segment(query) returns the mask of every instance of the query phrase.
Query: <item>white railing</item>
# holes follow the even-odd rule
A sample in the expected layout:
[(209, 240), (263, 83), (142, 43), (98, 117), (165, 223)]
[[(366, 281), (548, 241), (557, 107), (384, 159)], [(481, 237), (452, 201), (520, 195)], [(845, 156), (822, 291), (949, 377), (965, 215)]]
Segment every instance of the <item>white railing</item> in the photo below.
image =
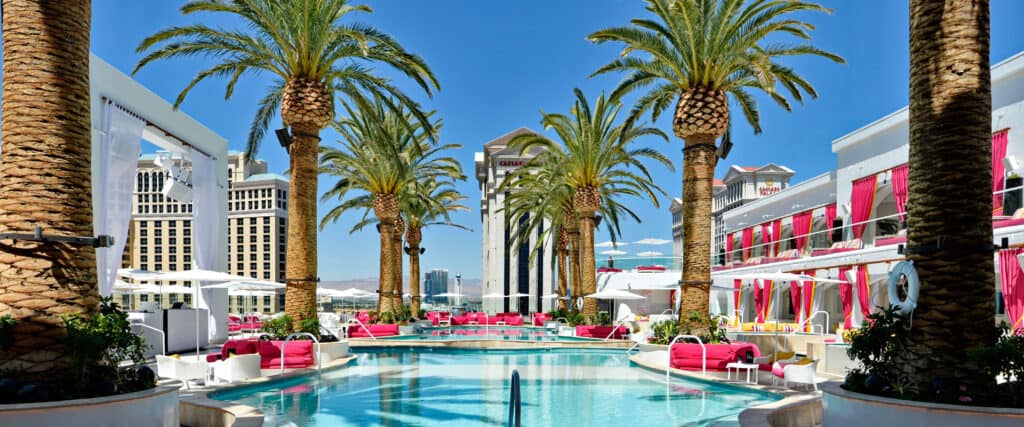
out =
[(668, 346), (667, 356), (666, 377), (666, 383), (670, 380), (671, 364), (671, 356), (672, 346), (676, 344), (681, 339), (695, 339), (700, 346), (702, 351), (702, 375), (706, 377), (706, 347), (699, 337), (692, 335), (678, 335), (672, 340)]
[(350, 318), (346, 320), (345, 337), (348, 340), (348, 326), (352, 325), (353, 323), (359, 326), (368, 334), (371, 339), (375, 340), (376, 338), (372, 333), (367, 326), (357, 319), (355, 318)]
[(633, 345), (626, 350), (626, 355), (628, 356), (632, 350), (637, 349), (642, 344), (639, 342), (635, 342)]
[[(827, 334), (827, 329), (826, 329), (829, 324), (829, 312), (822, 310), (820, 310), (813, 313), (806, 319), (798, 324), (794, 331), (789, 334), (794, 335), (798, 331), (799, 331), (811, 321), (819, 314), (824, 314), (825, 318), (825, 322), (822, 330), (821, 335)], [(812, 334), (814, 331), (814, 326), (820, 326), (812, 324)]]
[(299, 332), (288, 335), (282, 344), (281, 349), (281, 358), (280, 371), (283, 372), (285, 364), (285, 350), (288, 342), (295, 338), (302, 336), (308, 337), (314, 341), (315, 345), (315, 357), (317, 369), (319, 371), (321, 367), (320, 361), (322, 357), (320, 355), (320, 341), (313, 335), (306, 332)]
[(131, 323), (130, 326), (138, 326), (145, 329), (151, 330), (156, 332), (160, 335), (161, 339), (159, 340), (161, 345), (161, 354), (166, 356), (166, 347), (165, 340), (166, 340), (164, 331), (146, 324), (140, 323)]

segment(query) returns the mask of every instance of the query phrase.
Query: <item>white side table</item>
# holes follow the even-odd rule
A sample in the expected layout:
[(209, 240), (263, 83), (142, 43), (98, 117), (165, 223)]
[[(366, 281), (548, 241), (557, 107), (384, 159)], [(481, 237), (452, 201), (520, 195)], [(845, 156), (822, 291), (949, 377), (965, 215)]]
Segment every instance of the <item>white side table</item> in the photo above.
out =
[[(759, 367), (759, 364), (750, 364), (738, 362), (735, 362), (727, 364), (727, 379), (731, 381), (731, 375), (732, 369), (736, 369), (737, 375), (737, 382), (739, 379), (739, 373), (741, 369), (746, 370), (747, 374), (746, 383), (751, 384), (756, 384)], [(753, 372), (753, 380), (751, 380), (751, 372)]]

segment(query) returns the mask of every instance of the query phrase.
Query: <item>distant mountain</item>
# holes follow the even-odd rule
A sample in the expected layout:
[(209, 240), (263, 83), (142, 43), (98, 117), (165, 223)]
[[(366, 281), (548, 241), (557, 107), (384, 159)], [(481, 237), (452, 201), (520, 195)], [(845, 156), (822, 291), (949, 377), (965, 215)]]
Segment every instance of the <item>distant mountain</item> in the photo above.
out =
[[(364, 278), (362, 279), (352, 279), (337, 281), (324, 281), (320, 282), (319, 287), (342, 290), (344, 289), (355, 288), (371, 292), (375, 292), (379, 287), (379, 278)], [(482, 281), (479, 279), (463, 279), (462, 283), (463, 289), (463, 293), (468, 296), (478, 298), (482, 295)], [(403, 288), (404, 292), (408, 293), (408, 277), (403, 277)], [(455, 281), (454, 278), (449, 278), (449, 291), (454, 292)]]

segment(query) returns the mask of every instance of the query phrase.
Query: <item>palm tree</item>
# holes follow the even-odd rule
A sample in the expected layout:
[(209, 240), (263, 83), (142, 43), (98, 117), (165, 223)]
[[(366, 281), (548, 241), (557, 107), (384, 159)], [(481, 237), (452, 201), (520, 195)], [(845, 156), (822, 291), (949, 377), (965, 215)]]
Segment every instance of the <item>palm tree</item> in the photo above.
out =
[[(576, 100), (568, 115), (558, 114), (544, 114), (541, 122), (545, 128), (554, 130), (561, 141), (561, 146), (538, 134), (521, 134), (509, 141), (509, 146), (519, 148), (522, 153), (537, 151), (535, 159), (553, 156), (552, 163), (559, 164), (563, 170), (566, 185), (572, 190), (572, 207), (580, 233), (580, 282), (582, 295), (596, 292), (596, 267), (594, 249), (595, 216), (602, 208), (602, 202), (623, 195), (649, 198), (657, 208), (658, 202), (655, 192), (665, 194), (654, 182), (642, 160), (649, 159), (663, 164), (671, 170), (672, 165), (668, 158), (653, 149), (630, 147), (637, 139), (646, 136), (656, 136), (667, 140), (667, 136), (658, 129), (641, 125), (635, 127), (636, 121), (615, 122), (622, 105), (616, 96), (607, 97), (603, 94), (597, 98), (593, 110), (581, 90), (575, 89)], [(584, 315), (591, 323), (597, 319), (597, 302), (592, 299), (584, 299)]]
[[(91, 8), (88, 0), (69, 0), (56, 7), (47, 2), (28, 0), (3, 2), (2, 27), (3, 51), (3, 109), (2, 132), (3, 156), (0, 165), (0, 232), (32, 234), (36, 226), (49, 235), (92, 236), (91, 149), (89, 50)], [(60, 316), (77, 313), (92, 314), (99, 306), (94, 248), (63, 243), (4, 240), (0, 245), (0, 268), (4, 278), (0, 285), (0, 316), (10, 315), (17, 322), (13, 330), (13, 343), (9, 348), (0, 347), (0, 370), (19, 370), (42, 381), (62, 375), (70, 366), (69, 352), (58, 343), (65, 330)]]
[[(460, 203), (467, 198), (458, 192), (454, 187), (452, 182), (435, 179), (415, 182), (407, 187), (401, 198), (402, 211), (407, 219), (405, 240), (408, 246), (404, 249), (409, 258), (409, 267), (410, 310), (413, 316), (418, 316), (420, 309), (420, 271), (419, 256), (426, 250), (421, 247), (423, 229), (436, 226), (448, 226), (464, 230), (470, 230), (466, 227), (453, 223), (450, 217), (451, 213), (461, 211), (469, 211), (469, 207)], [(456, 179), (465, 179), (460, 173)]]
[(246, 23), (245, 30), (227, 30), (200, 24), (169, 28), (145, 38), (136, 50), (146, 52), (132, 73), (157, 60), (181, 57), (208, 56), (220, 60), (214, 65), (198, 73), (174, 100), (177, 108), (196, 84), (210, 77), (227, 78), (225, 98), (230, 98), (240, 77), (246, 74), (267, 73), (274, 78), (260, 102), (248, 135), (246, 153), (250, 159), (254, 156), (278, 107), (284, 123), (291, 128), (292, 138), (288, 150), (290, 157), (288, 244), (286, 259), (286, 312), (297, 321), (315, 313), (317, 269), (317, 158), (320, 131), (331, 123), (335, 113), (334, 97), (363, 98), (367, 93), (386, 100), (393, 109), (399, 104), (408, 107), (424, 126), (430, 126), (426, 116), (419, 111), (417, 104), (387, 80), (375, 74), (366, 64), (386, 64), (416, 82), (428, 95), (439, 86), (427, 64), (419, 57), (408, 52), (390, 36), (370, 26), (344, 22), (355, 12), (372, 12), (368, 6), (350, 4), (347, 0), (294, 1), (288, 0), (196, 0), (181, 6), (183, 15), (206, 12), (229, 15)]
[(991, 251), (953, 249), (974, 248), (992, 241), (991, 214), (991, 121), (992, 115), (989, 53), (990, 37), (988, 0), (910, 0), (910, 90), (909, 123), (910, 128), (908, 248), (933, 246), (937, 236), (942, 236), (946, 249), (935, 251), (909, 251), (908, 258), (914, 262), (921, 284), (917, 308), (913, 314), (914, 333), (908, 335), (900, 365), (903, 375), (923, 393), (935, 378), (953, 377), (958, 384), (968, 384), (972, 395), (992, 388), (995, 379), (967, 358), (967, 352), (980, 345), (992, 345), (997, 337), (985, 325), (994, 325), (993, 260)]
[[(616, 96), (635, 91), (644, 91), (633, 109), (630, 120), (651, 110), (653, 121), (676, 100), (673, 124), (674, 135), (684, 140), (683, 180), (682, 191), (684, 248), (682, 282), (682, 312), (697, 312), (705, 315), (709, 312), (711, 211), (713, 176), (717, 160), (715, 141), (725, 133), (730, 122), (729, 100), (738, 105), (755, 133), (761, 133), (758, 107), (750, 91), (761, 91), (785, 110), (790, 110), (790, 98), (801, 103), (805, 95), (816, 97), (815, 89), (794, 70), (776, 61), (782, 57), (806, 55), (819, 56), (841, 63), (844, 59), (808, 44), (788, 44), (777, 41), (778, 36), (791, 35), (807, 41), (812, 25), (795, 19), (794, 13), (808, 11), (831, 12), (821, 5), (794, 0), (647, 0), (647, 10), (654, 14), (656, 19), (634, 19), (631, 26), (603, 29), (588, 36), (593, 43), (624, 42), (623, 57), (612, 61), (596, 71), (594, 75), (616, 72), (629, 73), (612, 94)], [(646, 57), (629, 56), (635, 52), (644, 52)], [(680, 322), (686, 322), (689, 316), (680, 316)]]
[[(403, 110), (395, 112), (383, 100), (372, 103), (357, 99), (352, 103), (341, 101), (347, 116), (336, 123), (335, 127), (341, 136), (341, 149), (323, 147), (320, 161), (322, 172), (339, 178), (336, 184), (322, 196), (322, 200), (337, 199), (340, 203), (329, 211), (320, 222), (321, 229), (328, 223), (337, 221), (343, 213), (353, 210), (363, 210), (362, 219), (353, 226), (351, 232), (359, 231), (368, 224), (376, 223), (379, 227), (381, 244), (380, 261), (380, 314), (396, 315), (402, 305), (395, 306), (395, 291), (402, 289), (397, 267), (402, 258), (395, 259), (401, 248), (395, 248), (396, 224), (401, 213), (400, 196), (411, 183), (461, 175), (461, 168), (455, 158), (438, 156), (444, 151), (461, 147), (457, 144), (431, 145), (432, 133), (440, 128), (440, 121), (434, 121), (429, 129), (421, 125), (412, 112)], [(351, 190), (358, 193), (349, 198)]]

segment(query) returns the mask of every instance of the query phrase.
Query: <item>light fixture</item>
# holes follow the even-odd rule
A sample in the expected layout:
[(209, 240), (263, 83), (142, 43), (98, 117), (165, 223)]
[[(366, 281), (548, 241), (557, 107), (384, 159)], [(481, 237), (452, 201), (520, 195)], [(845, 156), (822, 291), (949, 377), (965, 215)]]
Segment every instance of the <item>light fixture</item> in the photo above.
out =
[(279, 142), (281, 146), (287, 150), (290, 145), (292, 141), (292, 138), (287, 127), (275, 130), (275, 133)]
[(1019, 172), (1021, 167), (1021, 162), (1014, 156), (1010, 155), (1003, 158), (1003, 164), (1006, 172), (1011, 174)]

